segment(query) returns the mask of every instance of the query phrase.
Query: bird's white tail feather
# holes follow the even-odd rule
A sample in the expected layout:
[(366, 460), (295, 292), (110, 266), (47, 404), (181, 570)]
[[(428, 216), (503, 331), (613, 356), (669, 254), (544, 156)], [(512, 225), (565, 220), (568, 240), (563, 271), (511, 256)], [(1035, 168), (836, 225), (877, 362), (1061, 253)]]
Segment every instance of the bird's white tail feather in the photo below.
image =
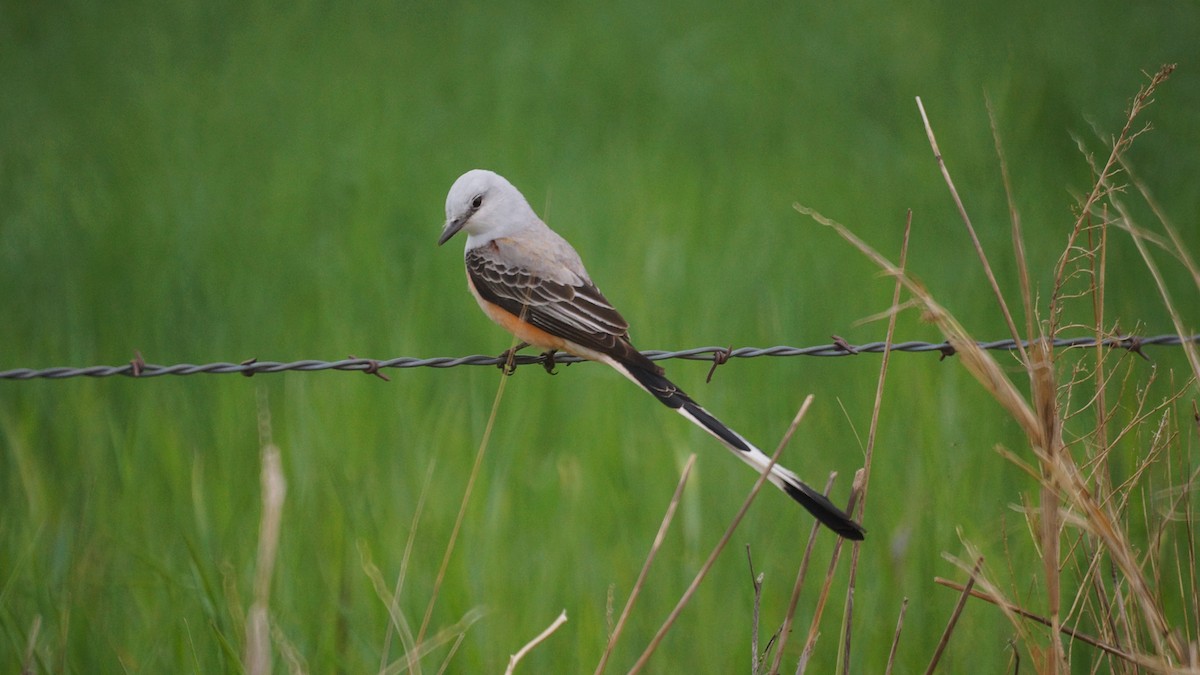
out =
[[(770, 464), (770, 457), (735, 432), (728, 430), (742, 440), (746, 448), (745, 450), (729, 445), (726, 440), (716, 433), (689, 410), (689, 406), (681, 406), (675, 410), (684, 417), (711, 435), (732, 451), (741, 460), (752, 468), (757, 473), (762, 474)], [(779, 464), (771, 465), (771, 470), (767, 480), (780, 489), (785, 491), (785, 484), (793, 484), (801, 482), (795, 474)]]
[[(657, 369), (651, 369), (637, 363), (623, 363), (606, 356), (604, 361), (649, 393), (721, 442), (724, 446), (761, 475), (770, 464), (770, 458), (742, 436), (722, 423), (672, 383)], [(796, 474), (776, 463), (771, 469), (768, 480), (799, 503), (821, 522), (841, 536), (854, 540), (863, 540), (865, 530), (826, 497), (806, 484)]]

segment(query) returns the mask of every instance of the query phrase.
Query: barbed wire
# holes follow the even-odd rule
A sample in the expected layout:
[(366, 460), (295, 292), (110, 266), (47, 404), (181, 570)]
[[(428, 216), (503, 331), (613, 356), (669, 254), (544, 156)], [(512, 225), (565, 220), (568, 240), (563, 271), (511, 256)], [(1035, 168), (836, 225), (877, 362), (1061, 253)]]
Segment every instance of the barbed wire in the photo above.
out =
[[(288, 371), (358, 371), (388, 379), (380, 370), (396, 368), (449, 368), (461, 366), (502, 366), (506, 361), (504, 357), (481, 355), (424, 358), (402, 357), (380, 360), (351, 357), (337, 361), (304, 360), (287, 362), (249, 360), (238, 363), (219, 362), (199, 365), (190, 364), (158, 365), (145, 363), (139, 352), (130, 363), (113, 366), (22, 368), (0, 371), (0, 380), (64, 379), (78, 377), (100, 378), (120, 375), (142, 378), (170, 375), (225, 374), (237, 373), (247, 376)], [(842, 357), (865, 353), (882, 353), (885, 347), (884, 341), (852, 345), (834, 335), (834, 343), (801, 348), (788, 346), (727, 348), (710, 346), (674, 351), (647, 350), (642, 353), (652, 360), (676, 359), (710, 361), (715, 368), (733, 358), (811, 356), (816, 357)], [(1148, 358), (1141, 350), (1145, 345), (1178, 346), (1183, 342), (1200, 343), (1200, 334), (1182, 338), (1174, 334), (1149, 337), (1130, 336), (1105, 338), (1099, 341), (1100, 346), (1124, 349)], [(891, 344), (891, 352), (938, 352), (942, 359), (954, 355), (956, 349), (947, 342), (936, 343), (910, 341)], [(545, 355), (516, 355), (511, 365), (517, 367), (537, 364), (549, 369), (558, 364), (577, 363), (585, 359), (563, 354), (547, 359)], [(1097, 341), (1093, 336), (1053, 339), (1053, 348), (1096, 347)], [(1017, 341), (1007, 339), (977, 343), (982, 350), (1012, 351), (1017, 348)], [(1029, 341), (1020, 341), (1027, 348)]]

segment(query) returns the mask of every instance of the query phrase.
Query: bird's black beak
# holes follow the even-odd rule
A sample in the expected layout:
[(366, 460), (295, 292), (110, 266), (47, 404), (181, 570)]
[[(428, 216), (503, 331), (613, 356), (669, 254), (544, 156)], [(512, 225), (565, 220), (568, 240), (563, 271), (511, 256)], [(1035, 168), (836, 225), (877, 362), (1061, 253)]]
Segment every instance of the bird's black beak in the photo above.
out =
[(466, 224), (466, 218), (459, 218), (447, 222), (437, 242), (438, 246), (442, 245), (456, 234)]

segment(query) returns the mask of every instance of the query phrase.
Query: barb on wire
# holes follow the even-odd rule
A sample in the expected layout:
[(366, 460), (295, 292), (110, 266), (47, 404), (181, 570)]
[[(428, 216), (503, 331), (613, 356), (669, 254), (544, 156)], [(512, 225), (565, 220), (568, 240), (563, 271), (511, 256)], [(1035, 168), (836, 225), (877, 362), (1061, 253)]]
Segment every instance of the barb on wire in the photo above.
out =
[[(139, 353), (133, 361), (119, 366), (54, 367), (39, 369), (20, 368), (0, 371), (0, 380), (63, 379), (77, 377), (107, 377), (119, 375), (142, 378), (170, 375), (221, 374), (238, 373), (246, 376), (287, 371), (319, 371), (323, 370), (358, 371), (387, 379), (380, 370), (391, 368), (449, 368), (461, 366), (498, 366), (506, 363), (503, 357), (482, 355), (425, 358), (399, 357), (385, 360), (350, 358), (337, 361), (306, 360), (287, 362), (262, 361), (250, 359), (237, 363), (220, 362), (198, 365), (189, 364), (159, 365), (146, 363)], [(677, 351), (648, 350), (641, 353), (653, 360), (678, 359), (708, 361), (719, 365), (733, 358), (809, 356), (820, 357), (842, 357), (868, 353), (881, 353), (885, 347), (884, 341), (851, 346), (840, 338), (835, 338), (835, 343), (801, 348), (787, 346), (726, 348), (722, 347), (700, 347)], [(1180, 336), (1172, 334), (1145, 338), (1136, 336), (1106, 338), (1099, 341), (1102, 346), (1125, 349), (1147, 359), (1141, 348), (1149, 345), (1176, 346), (1182, 343)], [(910, 341), (892, 344), (891, 350), (897, 352), (937, 352), (943, 359), (956, 353), (953, 346), (945, 342), (937, 343)], [(1095, 347), (1098, 343), (1094, 337), (1056, 338), (1051, 345), (1057, 348)], [(1017, 341), (1009, 339), (977, 343), (984, 350), (1010, 351), (1017, 349)], [(514, 367), (536, 364), (546, 367), (547, 361), (545, 355), (518, 355), (511, 358)], [(570, 364), (585, 360), (574, 356), (562, 354), (553, 356), (554, 364)], [(1185, 337), (1186, 342), (1200, 343), (1200, 334)], [(1029, 347), (1028, 342), (1022, 341), (1022, 346)]]

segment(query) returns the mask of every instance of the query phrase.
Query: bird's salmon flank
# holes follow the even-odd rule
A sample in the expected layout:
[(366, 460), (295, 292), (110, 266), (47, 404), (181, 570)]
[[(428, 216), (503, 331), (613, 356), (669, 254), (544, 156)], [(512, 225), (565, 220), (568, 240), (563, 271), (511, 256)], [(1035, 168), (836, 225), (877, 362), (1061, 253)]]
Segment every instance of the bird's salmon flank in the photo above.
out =
[[(461, 230), (467, 232), (465, 259), (469, 288), (482, 309), (490, 318), (524, 343), (549, 351), (558, 350), (607, 364), (720, 441), (739, 458), (760, 473), (770, 465), (769, 457), (739, 434), (726, 426), (665, 377), (663, 370), (637, 351), (630, 340), (627, 322), (591, 281), (576, 251), (536, 215), (520, 192), (504, 178), (487, 170), (472, 170), (460, 176), (450, 189), (446, 203), (446, 222), (437, 244), (443, 244)], [(833, 531), (847, 539), (862, 540), (865, 530), (838, 507), (785, 468), (774, 464), (767, 478)]]

